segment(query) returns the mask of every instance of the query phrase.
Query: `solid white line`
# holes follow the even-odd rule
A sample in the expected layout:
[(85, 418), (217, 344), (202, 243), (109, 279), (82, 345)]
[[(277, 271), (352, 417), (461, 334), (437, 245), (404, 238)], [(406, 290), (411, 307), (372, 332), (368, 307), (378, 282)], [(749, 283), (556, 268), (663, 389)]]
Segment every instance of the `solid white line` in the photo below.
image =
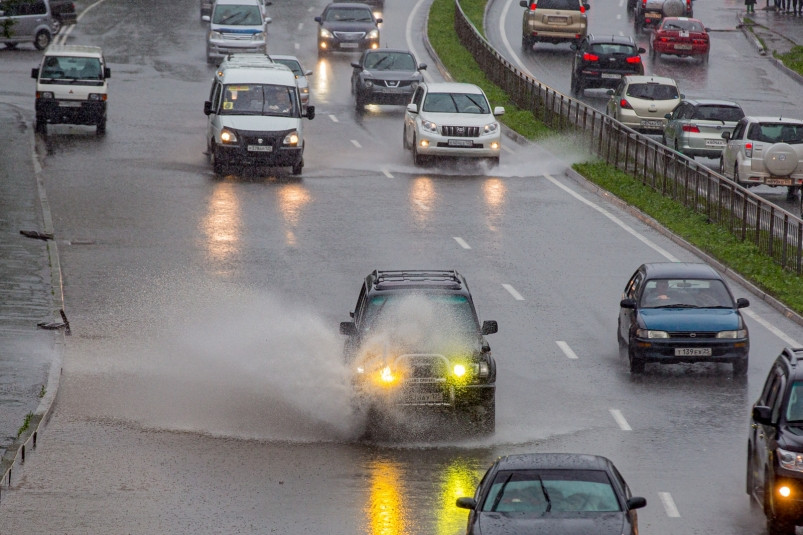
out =
[(333, 122), (337, 123), (339, 122), (336, 116), (332, 114), (330, 114), (329, 117)]
[(353, 140), (350, 140), (353, 145), (357, 148), (362, 148), (361, 144), (356, 140), (352, 139)]
[(742, 313), (746, 315), (763, 326), (765, 328), (773, 334), (785, 342), (786, 345), (793, 347), (800, 347), (801, 345), (785, 333), (751, 310), (742, 309)]
[[(426, 0), (418, 0), (408, 15), (405, 32), (405, 38), (407, 43), (407, 47), (419, 61), (425, 56), (417, 51), (412, 35), (412, 27), (416, 14), (420, 7)], [(422, 71), (424, 80), (429, 83), (434, 80), (427, 70)], [(423, 31), (426, 32), (428, 28), (424, 27)]]
[(459, 237), (454, 237), (454, 240), (464, 249), (471, 249), (471, 248), (466, 241)]
[(85, 8), (76, 18), (76, 22), (80, 22), (80, 21), (84, 16), (87, 12), (104, 2), (106, 1), (104, 0), (98, 0), (98, 1)]
[(513, 150), (509, 148), (505, 145), (502, 145), (501, 149), (506, 152), (510, 154), (513, 154), (514, 152)]
[(509, 284), (502, 284), (502, 286), (517, 300), (522, 301), (525, 299)]
[(609, 409), (610, 413), (616, 422), (619, 426), (621, 430), (626, 431), (631, 431), (632, 429), (622, 414), (620, 410), (616, 409)]
[(499, 21), (499, 31), (503, 44), (509, 55), (517, 65), (520, 71), (534, 78), (531, 72), (526, 67), (518, 55), (513, 49), (507, 37), (507, 33), (504, 27), (504, 22), (507, 18), (507, 14), (514, 0), (507, 0), (501, 14)]
[(388, 178), (394, 178), (394, 176), (390, 171), (386, 169), (382, 169), (383, 174)]
[(679, 512), (671, 495), (669, 492), (659, 492), (658, 494), (668, 516), (674, 518), (680, 517)]
[(578, 359), (578, 356), (576, 354), (565, 341), (556, 341), (556, 343), (566, 356), (567, 358), (572, 359)]

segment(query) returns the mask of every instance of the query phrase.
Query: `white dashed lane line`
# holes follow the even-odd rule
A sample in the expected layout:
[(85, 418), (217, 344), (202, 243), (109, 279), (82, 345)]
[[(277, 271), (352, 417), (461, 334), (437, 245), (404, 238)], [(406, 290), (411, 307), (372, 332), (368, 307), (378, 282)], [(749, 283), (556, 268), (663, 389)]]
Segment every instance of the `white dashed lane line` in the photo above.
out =
[(353, 140), (350, 140), (353, 145), (357, 148), (361, 148), (362, 147), (360, 143), (356, 140), (352, 139)]
[(394, 176), (390, 171), (386, 169), (382, 169), (382, 173), (388, 178), (394, 178)]
[(332, 114), (330, 114), (329, 117), (333, 122), (337, 123), (339, 122), (336, 116)]
[(471, 249), (471, 248), (466, 241), (459, 237), (454, 237), (454, 240), (464, 249)]
[(502, 285), (516, 300), (523, 301), (524, 297), (520, 294), (509, 284), (502, 284)]
[(621, 430), (627, 431), (631, 431), (632, 429), (622, 414), (620, 410), (616, 409), (609, 409), (610, 413), (616, 422), (619, 426)]
[(556, 341), (556, 343), (561, 350), (566, 356), (567, 358), (572, 359), (578, 359), (578, 356), (576, 354), (565, 341)]
[(669, 492), (659, 492), (658, 494), (666, 512), (667, 516), (674, 518), (680, 517), (680, 514), (672, 497)]
[(303, 29), (304, 22), (303, 24), (303, 22), (299, 22), (298, 26), (297, 28), (299, 32)]

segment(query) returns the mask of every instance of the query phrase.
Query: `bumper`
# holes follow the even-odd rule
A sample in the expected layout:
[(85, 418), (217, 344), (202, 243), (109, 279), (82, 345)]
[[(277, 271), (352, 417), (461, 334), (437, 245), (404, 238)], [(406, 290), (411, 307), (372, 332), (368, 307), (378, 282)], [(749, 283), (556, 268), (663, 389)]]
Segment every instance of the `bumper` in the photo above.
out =
[[(694, 56), (707, 54), (709, 50), (708, 47), (697, 45), (687, 45), (675, 43), (667, 43), (655, 42), (653, 45), (654, 50), (658, 53), (670, 55), (687, 56)], [(686, 49), (685, 46), (691, 47)]]
[(35, 107), (37, 120), (53, 124), (97, 125), (106, 118), (106, 101), (61, 101), (53, 99), (37, 99)]
[(749, 353), (749, 339), (725, 340), (708, 339), (695, 342), (690, 342), (686, 340), (660, 339), (662, 340), (636, 338), (631, 343), (631, 349), (635, 358), (649, 362), (672, 363), (716, 362), (729, 363), (747, 358)]
[(357, 41), (342, 41), (336, 38), (327, 38), (325, 39), (319, 38), (318, 43), (318, 50), (322, 52), (331, 51), (363, 51), (363, 50), (379, 48), (379, 39), (364, 39)]
[(207, 59), (222, 59), (230, 54), (243, 53), (267, 53), (267, 44), (263, 41), (237, 41), (228, 40), (224, 41), (210, 41), (207, 45)]
[(529, 39), (534, 42), (546, 42), (553, 43), (574, 42), (578, 42), (585, 36), (587, 32), (586, 28), (579, 28), (570, 33), (566, 30), (562, 31), (558, 31), (547, 29), (529, 30)]
[(619, 121), (627, 126), (639, 132), (646, 133), (659, 134), (663, 133), (667, 121), (665, 118), (655, 117), (641, 117), (631, 110), (624, 109), (620, 111)]
[(386, 104), (394, 104), (405, 105), (411, 101), (414, 90), (412, 86), (401, 89), (386, 88), (374, 86), (371, 90), (362, 89), (357, 92), (359, 96), (365, 103)]
[(585, 70), (580, 73), (578, 78), (584, 87), (589, 88), (616, 88), (621, 80), (623, 75), (639, 75), (639, 72), (602, 72), (598, 70)]
[(501, 151), (501, 133), (473, 138), (452, 138), (420, 131), (416, 132), (417, 153), (424, 156), (443, 156), (473, 158), (499, 158)]
[(713, 158), (719, 158), (725, 145), (720, 138), (708, 139), (701, 137), (696, 138), (678, 138), (679, 147), (684, 154), (691, 156), (699, 156)]
[(218, 149), (219, 151), (218, 156), (224, 163), (229, 165), (278, 166), (293, 166), (299, 163), (303, 156), (303, 147), (280, 147), (269, 152), (259, 151), (248, 151), (246, 147), (242, 146), (229, 146), (221, 145)]
[[(786, 176), (775, 176), (765, 171), (761, 171), (753, 170), (752, 159), (746, 159), (738, 163), (739, 179), (739, 183), (750, 185), (750, 186), (763, 184), (773, 186), (797, 186), (803, 184), (803, 173), (796, 173)], [(763, 163), (759, 163), (757, 167), (763, 167)]]
[(371, 407), (384, 410), (411, 409), (418, 410), (422, 409), (447, 412), (458, 411), (485, 405), (494, 401), (495, 397), (495, 384), (456, 385), (430, 383), (432, 384), (420, 384), (402, 385), (395, 389), (385, 388), (364, 388), (359, 384), (355, 384), (355, 388), (357, 403), (363, 407)]
[[(795, 474), (795, 476), (790, 476), (778, 474), (772, 483), (772, 489), (773, 497), (772, 501), (774, 513), (780, 518), (792, 521), (796, 524), (803, 524), (803, 481), (802, 474)], [(784, 498), (778, 491), (781, 487), (788, 487), (790, 490), (790, 495)], [(789, 472), (782, 470), (785, 474)]]

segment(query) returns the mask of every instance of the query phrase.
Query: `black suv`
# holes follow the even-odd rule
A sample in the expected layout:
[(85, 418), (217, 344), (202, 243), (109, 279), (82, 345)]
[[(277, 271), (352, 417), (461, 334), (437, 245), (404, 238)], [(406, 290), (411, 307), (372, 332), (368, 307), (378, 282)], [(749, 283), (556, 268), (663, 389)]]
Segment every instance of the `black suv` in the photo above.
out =
[(794, 535), (796, 525), (803, 525), (803, 364), (800, 359), (803, 355), (803, 348), (785, 348), (773, 363), (759, 398), (752, 407), (752, 420), (749, 432), (747, 457), (746, 492), (763, 506), (769, 535)]
[(493, 433), (495, 426), (495, 393), (496, 365), (485, 337), (498, 331), (497, 321), (484, 321), (480, 326), (472, 297), (465, 278), (455, 270), (375, 271), (364, 280), (351, 321), (340, 323), (340, 333), (348, 336), (345, 346), (345, 356), (354, 373), (353, 384), (359, 409), (367, 412), (370, 426), (373, 418), (393, 416), (410, 410), (441, 411), (467, 415), (474, 426), (484, 433)]
[(586, 88), (616, 88), (623, 76), (629, 74), (644, 75), (644, 68), (640, 54), (647, 51), (643, 48), (638, 47), (631, 36), (600, 35), (588, 34), (579, 44), (571, 46), (575, 51), (571, 79), (571, 87), (574, 95), (581, 95)]

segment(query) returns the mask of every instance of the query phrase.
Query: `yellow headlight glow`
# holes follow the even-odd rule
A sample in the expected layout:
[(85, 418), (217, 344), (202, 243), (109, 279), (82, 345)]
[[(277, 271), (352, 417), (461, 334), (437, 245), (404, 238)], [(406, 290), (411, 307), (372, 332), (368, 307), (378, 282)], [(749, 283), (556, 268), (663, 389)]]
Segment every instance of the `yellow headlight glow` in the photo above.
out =
[(463, 377), (466, 373), (466, 369), (464, 365), (460, 364), (456, 364), (455, 366), (454, 364), (453, 372), (455, 376), (459, 377)]
[(787, 486), (782, 486), (778, 488), (778, 490), (779, 494), (784, 497), (789, 497), (791, 494), (791, 489)]
[(396, 378), (392, 372), (391, 368), (388, 365), (381, 370), (380, 375), (381, 380), (385, 383), (390, 383), (395, 382)]

